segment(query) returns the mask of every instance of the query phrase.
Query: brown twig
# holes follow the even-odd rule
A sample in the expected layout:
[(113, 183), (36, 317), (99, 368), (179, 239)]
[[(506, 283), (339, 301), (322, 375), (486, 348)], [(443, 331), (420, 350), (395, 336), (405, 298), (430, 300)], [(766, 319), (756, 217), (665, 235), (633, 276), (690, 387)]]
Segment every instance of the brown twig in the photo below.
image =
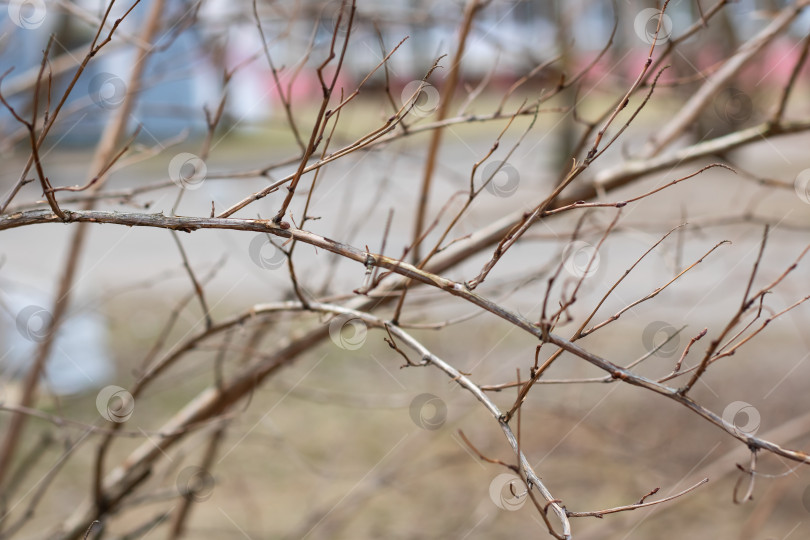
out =
[(275, 223), (279, 224), (286, 213), (301, 177), (305, 170), (308, 160), (314, 153), (320, 143), (327, 122), (332, 112), (327, 110), (332, 94), (336, 86), (346, 53), (356, 10), (355, 0), (351, 0), (351, 9), (349, 13), (346, 33), (338, 57), (337, 64), (330, 82), (327, 85), (324, 75), (324, 70), (335, 57), (335, 47), (338, 36), (338, 31), (344, 15), (343, 8), (348, 0), (342, 0), (340, 13), (337, 19), (331, 41), (328, 57), (316, 69), (321, 86), (323, 97), (319, 110), (316, 117), (306, 149), (297, 169), (287, 188), (288, 192), (279, 210), (273, 219)]
[(633, 510), (662, 504), (680, 497), (696, 489), (710, 480), (705, 478), (694, 485), (674, 495), (650, 502), (644, 502), (646, 498), (656, 493), (659, 489), (657, 488), (646, 495), (637, 503), (603, 510), (586, 512), (577, 512), (567, 511), (568, 517), (594, 517), (601, 518), (605, 515), (615, 513)]
[[(476, 15), (486, 3), (479, 0), (471, 0), (466, 3), (463, 18), (459, 30), (455, 52), (451, 60), (450, 70), (442, 88), (442, 93), (436, 113), (437, 120), (442, 121), (447, 117), (458, 83), (460, 69), (466, 46), (466, 42)], [(438, 155), (441, 145), (444, 129), (437, 129), (432, 131), (431, 140), (429, 144), (422, 181), (417, 200), (416, 215), (414, 223), (412, 258), (416, 263), (421, 260), (420, 242), (423, 237), (424, 227), (427, 213), (432, 181), (434, 174)]]
[(171, 235), (177, 247), (182, 259), (184, 268), (185, 268), (193, 287), (194, 292), (199, 300), (203, 316), (206, 322), (206, 327), (210, 329), (213, 323), (208, 305), (206, 301), (203, 289), (199, 281), (198, 281), (190, 264), (186, 253), (178, 236), (176, 231), (171, 231)]

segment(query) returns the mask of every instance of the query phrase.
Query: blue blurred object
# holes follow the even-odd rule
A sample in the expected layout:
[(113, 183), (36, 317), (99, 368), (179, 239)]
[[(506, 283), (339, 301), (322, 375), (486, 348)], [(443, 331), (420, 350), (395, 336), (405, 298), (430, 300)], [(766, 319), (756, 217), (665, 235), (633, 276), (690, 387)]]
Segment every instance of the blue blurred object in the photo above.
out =
[[(42, 381), (49, 391), (57, 395), (75, 394), (99, 388), (108, 383), (114, 374), (114, 367), (110, 359), (107, 324), (103, 316), (93, 312), (70, 313), (58, 330)], [(22, 379), (33, 362), (37, 347), (44, 338), (44, 333), (52, 318), (46, 307), (52, 304), (47, 297), (18, 289), (9, 291), (5, 286), (0, 292), (0, 333), (3, 345), (0, 351), (0, 377), (5, 380)]]

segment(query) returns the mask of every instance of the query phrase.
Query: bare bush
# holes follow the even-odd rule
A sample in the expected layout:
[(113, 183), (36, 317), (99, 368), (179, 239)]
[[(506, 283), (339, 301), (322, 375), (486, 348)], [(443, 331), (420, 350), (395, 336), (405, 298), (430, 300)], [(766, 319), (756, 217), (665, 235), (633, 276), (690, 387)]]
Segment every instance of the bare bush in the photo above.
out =
[[(95, 538), (178, 537), (511, 537), (524, 531), (562, 538), (686, 535), (789, 534), (796, 530), (778, 509), (786, 493), (801, 489), (810, 422), (805, 388), (810, 164), (807, 160), (807, 1), (540, 2), (493, 0), (430, 2), (89, 2), (11, 0), (4, 25), (2, 147), (6, 155), (0, 204), (3, 326), (0, 467), (2, 537)], [(708, 511), (680, 510), (692, 499)]]

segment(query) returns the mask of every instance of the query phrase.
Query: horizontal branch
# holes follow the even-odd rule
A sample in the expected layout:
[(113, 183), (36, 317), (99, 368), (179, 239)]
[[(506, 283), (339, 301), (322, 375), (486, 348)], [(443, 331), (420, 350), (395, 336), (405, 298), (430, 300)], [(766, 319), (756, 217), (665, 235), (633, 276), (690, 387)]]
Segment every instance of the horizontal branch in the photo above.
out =
[[(291, 238), (331, 252), (363, 264), (387, 269), (407, 278), (438, 288), (480, 307), (544, 341), (552, 344), (588, 362), (611, 375), (615, 379), (649, 390), (678, 402), (751, 447), (763, 449), (793, 460), (810, 463), (810, 456), (802, 451), (786, 449), (778, 445), (740, 432), (723, 419), (673, 388), (637, 374), (589, 352), (571, 341), (546, 331), (521, 315), (510, 311), (470, 290), (462, 284), (445, 278), (396, 259), (377, 254), (373, 254), (310, 232), (294, 228), (284, 221), (277, 225), (268, 220), (166, 216), (162, 214), (146, 214), (84, 211), (80, 212), (66, 212), (69, 221), (107, 223), (131, 226), (145, 226), (171, 229), (189, 232), (209, 228), (264, 232), (286, 238)], [(60, 218), (50, 211), (40, 210), (0, 217), (0, 230), (21, 226), (27, 224), (61, 222)]]
[(701, 142), (661, 155), (647, 159), (628, 160), (615, 167), (606, 169), (596, 174), (594, 181), (600, 188), (611, 189), (623, 185), (642, 176), (689, 163), (694, 160), (723, 153), (749, 143), (756, 142), (772, 136), (787, 135), (810, 130), (810, 118), (796, 121), (782, 123), (777, 125), (767, 122), (723, 136)]

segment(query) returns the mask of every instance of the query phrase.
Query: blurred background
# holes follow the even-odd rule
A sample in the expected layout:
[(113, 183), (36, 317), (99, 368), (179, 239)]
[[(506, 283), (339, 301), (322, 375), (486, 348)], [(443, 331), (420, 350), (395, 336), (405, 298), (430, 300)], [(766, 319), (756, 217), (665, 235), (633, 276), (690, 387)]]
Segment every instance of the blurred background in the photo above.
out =
[[(107, 2), (30, 0), (0, 8), (0, 93), (19, 114), (30, 119), (43, 50), (54, 35), (49, 57), (51, 108), (72, 84), (72, 91), (40, 150), (43, 167), (54, 186), (84, 185), (99, 172), (88, 169), (103, 131), (124, 101), (137, 49), (153, 47), (127, 127), (128, 150), (112, 167), (96, 209), (208, 217), (296, 171), (301, 151), (287, 118), (288, 106), (306, 142), (323, 96), (316, 69), (347, 32), (345, 5), (338, 1), (166, 1), (157, 40), (150, 45), (139, 38), (152, 2), (138, 3), (77, 80), (73, 80), (108, 6)], [(545, 536), (546, 530), (531, 503), (509, 493), (507, 469), (481, 461), (460, 437), (459, 430), (487, 457), (515, 463), (499, 426), (474, 398), (433, 367), (401, 369), (402, 359), (376, 330), (350, 328), (309, 350), (257, 388), (229, 420), (213, 466), (196, 492), (185, 538), (516, 538)], [(715, 162), (728, 163), (738, 174), (718, 167), (624, 208), (621, 219), (594, 256), (576, 301), (555, 331), (567, 338), (632, 264), (672, 228), (688, 222), (644, 259), (601, 307), (593, 322), (600, 322), (702, 260), (672, 285), (582, 342), (585, 348), (623, 366), (648, 353), (638, 373), (654, 378), (667, 374), (692, 336), (710, 329), (685, 362), (692, 365), (740, 306), (766, 223), (772, 228), (754, 287), (762, 287), (785, 272), (809, 241), (810, 199), (798, 180), (810, 166), (806, 132), (766, 139), (647, 175), (599, 199), (625, 201)], [(511, 170), (477, 198), (449, 237), (461, 239), (508, 214), (535, 208), (584, 152), (577, 146), (587, 123), (599, 123), (639, 76), (658, 24), (655, 2), (491, 0), (474, 18), (461, 67), (438, 160), (428, 215), (441, 225), (426, 237), (430, 246), (463, 202), (474, 168), (508, 125), (492, 160), (508, 160)], [(664, 498), (708, 477), (710, 483), (681, 498), (649, 509), (573, 521), (574, 538), (803, 538), (810, 535), (810, 473), (796, 463), (761, 454), (753, 501), (734, 505), (731, 495), (750, 454), (737, 440), (673, 402), (626, 384), (538, 384), (521, 410), (521, 446), (552, 493), (574, 512), (632, 504), (657, 487)], [(86, 425), (108, 426), (96, 398), (111, 385), (129, 389), (147, 365), (204, 328), (204, 319), (175, 242), (167, 230), (93, 224), (80, 259), (67, 316), (59, 327), (35, 407), (47, 415), (31, 419), (1, 502), (0, 536), (25, 515), (13, 538), (49, 538), (90, 493), (98, 434), (86, 434)], [(390, 214), (386, 253), (397, 258), (409, 244), (431, 129), (455, 50), (466, 3), (459, 0), (386, 2), (359, 0), (337, 89), (347, 97), (406, 36), (388, 62), (370, 76), (355, 99), (341, 111), (329, 149), (340, 149), (379, 127), (409, 100), (438, 58), (444, 55), (405, 123), (411, 131), (324, 166), (311, 193), (309, 178), (293, 198), (292, 218), (299, 221), (309, 198), (308, 231), (377, 252)], [(716, 364), (691, 396), (718, 414), (738, 414), (757, 435), (790, 448), (807, 449), (810, 438), (810, 309), (803, 305), (776, 320), (738, 353)], [(51, 312), (75, 225), (31, 225), (0, 232), (0, 402), (13, 405)], [(200, 392), (325, 320), (293, 312), (247, 323), (190, 351), (139, 397), (106, 462), (109, 469), (123, 460)], [(718, 67), (792, 1), (731, 1), (671, 53), (651, 100), (622, 136), (574, 185), (587, 186), (601, 172), (630, 161)], [(401, 321), (431, 350), (482, 385), (509, 384), (533, 366), (537, 341), (491, 315), (433, 289), (414, 288)], [(180, 236), (188, 261), (201, 281), (215, 322), (246, 312), (253, 304), (295, 299), (287, 267), (271, 244), (256, 247), (257, 233), (206, 229)], [(800, 55), (810, 22), (806, 9), (741, 71), (675, 146), (720, 137), (767, 121)], [(535, 321), (540, 315), (549, 276), (564, 264), (562, 286), (570, 291), (580, 276), (563, 263), (581, 213), (570, 212), (537, 224), (496, 268), (478, 292)], [(129, 504), (106, 520), (103, 538), (171, 537), (167, 525), (189, 480), (186, 471), (203, 456), (210, 432), (201, 429), (167, 454)], [(364, 266), (301, 244), (294, 254), (300, 284), (314, 298), (351, 296), (364, 280)], [(7, 202), (30, 155), (29, 133), (4, 106), (0, 111), (0, 196)], [(654, 58), (712, 9), (708, 2), (669, 1)], [(201, 153), (211, 116), (224, 103), (197, 185), (181, 186), (171, 174), (176, 156)], [(771, 316), (809, 294), (807, 261), (767, 296), (763, 316)], [(579, 239), (596, 247), (616, 212), (608, 208), (591, 210), (584, 219)], [(565, 353), (546, 374), (549, 379), (594, 378), (603, 373)], [(47, 207), (38, 182), (30, 182), (9, 203), (3, 214)], [(808, 68), (800, 70), (785, 118), (808, 118)], [(274, 216), (287, 192), (284, 188), (235, 213), (243, 218)], [(472, 279), (493, 253), (490, 247), (444, 273), (456, 281)], [(542, 99), (539, 115), (509, 118), (523, 103)], [(79, 209), (85, 193), (62, 192), (62, 208)], [(515, 401), (514, 387), (491, 396), (505, 410)], [(630, 118), (646, 90), (618, 118), (611, 135)], [(133, 4), (114, 2), (109, 22), (123, 16)], [(40, 83), (39, 105), (48, 102), (48, 88)], [(578, 84), (554, 91), (580, 72)], [(701, 258), (722, 240), (732, 242)]]

